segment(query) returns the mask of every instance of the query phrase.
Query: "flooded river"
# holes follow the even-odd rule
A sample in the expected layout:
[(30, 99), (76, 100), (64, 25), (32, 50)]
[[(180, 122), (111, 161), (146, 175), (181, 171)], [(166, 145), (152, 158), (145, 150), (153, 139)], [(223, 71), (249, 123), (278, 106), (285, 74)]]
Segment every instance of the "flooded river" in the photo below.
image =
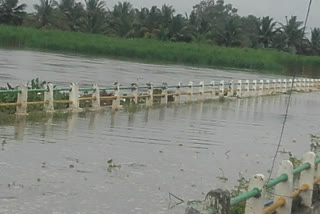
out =
[[(137, 214), (184, 213), (185, 204), (170, 208), (176, 200), (168, 198), (171, 193), (187, 201), (193, 199), (202, 199), (209, 190), (217, 188), (232, 188), (237, 182), (239, 175), (249, 178), (252, 174), (261, 173), (267, 175), (278, 141), (288, 95), (227, 100), (204, 103), (183, 104), (132, 111), (123, 110), (115, 112), (107, 111), (66, 115), (58, 118), (47, 117), (35, 120), (17, 119), (0, 126), (0, 141), (4, 142), (0, 151), (0, 213), (17, 214), (51, 213), (94, 214), (106, 213), (111, 214), (135, 213)], [(33, 78), (39, 77), (44, 80), (52, 81), (58, 85), (67, 85), (71, 82), (78, 82), (85, 86), (95, 81), (100, 85), (110, 86), (113, 82), (118, 81), (124, 85), (133, 82), (174, 83), (205, 80), (272, 78), (272, 77), (241, 72), (194, 68), (179, 66), (150, 65), (101, 59), (23, 51), (2, 51), (0, 53), (0, 85), (5, 85), (7, 81), (14, 85), (24, 83)], [(281, 151), (290, 151), (300, 158), (302, 153), (309, 150), (310, 134), (320, 134), (319, 126), (320, 116), (320, 92), (293, 95)], [(285, 153), (281, 153), (279, 160), (289, 156)], [(118, 167), (108, 167), (110, 160)], [(228, 180), (219, 178), (225, 176)]]

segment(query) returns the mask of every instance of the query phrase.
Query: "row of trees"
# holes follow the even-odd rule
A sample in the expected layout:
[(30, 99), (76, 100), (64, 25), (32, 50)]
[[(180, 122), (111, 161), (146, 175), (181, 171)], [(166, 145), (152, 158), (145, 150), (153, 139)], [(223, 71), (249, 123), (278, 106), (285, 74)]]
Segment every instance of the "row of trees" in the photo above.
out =
[(151, 38), (165, 41), (190, 42), (202, 42), (224, 46), (237, 47), (264, 48), (271, 48), (294, 53), (309, 55), (320, 55), (320, 28), (312, 28), (310, 39), (305, 36), (304, 22), (297, 20), (296, 15), (286, 19), (286, 23), (281, 23), (275, 22), (271, 17), (257, 17), (252, 15), (244, 17), (239, 16), (236, 9), (231, 4), (227, 4), (222, 0), (210, 0), (202, 1), (198, 4), (194, 6), (190, 15), (175, 14), (175, 10), (172, 6), (164, 5), (160, 8), (156, 7), (136, 9), (128, 2), (120, 2), (114, 6), (112, 10), (106, 8), (105, 2), (101, 0), (85, 0), (84, 4), (71, 0), (60, 0), (60, 3), (53, 0), (40, 0), (39, 4), (34, 5), (35, 13), (25, 13), (26, 4), (19, 4), (18, 0), (0, 0), (0, 24), (17, 25), (21, 25), (38, 28), (68, 30), (68, 31), (85, 32), (130, 38)]

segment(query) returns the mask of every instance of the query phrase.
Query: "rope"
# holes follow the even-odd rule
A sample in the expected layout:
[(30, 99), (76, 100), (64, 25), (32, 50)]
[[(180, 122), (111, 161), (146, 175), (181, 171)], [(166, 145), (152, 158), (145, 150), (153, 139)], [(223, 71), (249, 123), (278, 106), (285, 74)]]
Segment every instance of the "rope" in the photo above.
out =
[[(296, 77), (296, 70), (295, 70), (292, 78), (292, 82), (291, 87), (289, 92), (289, 96), (286, 108), (284, 120), (283, 121), (280, 135), (279, 140), (275, 154), (273, 159), (272, 164), (269, 175), (268, 179), (268, 183), (271, 179), (271, 177), (274, 169), (275, 161), (279, 152), (280, 147), (282, 142), (283, 135), (285, 128), (286, 123), (288, 115), (290, 103), (291, 100), (294, 83), (294, 81)], [(308, 20), (311, 7), (312, 1), (313, 0), (310, 0), (308, 7), (308, 8), (304, 25), (303, 31), (303, 35), (305, 35), (305, 30)], [(302, 41), (301, 42), (302, 44)]]

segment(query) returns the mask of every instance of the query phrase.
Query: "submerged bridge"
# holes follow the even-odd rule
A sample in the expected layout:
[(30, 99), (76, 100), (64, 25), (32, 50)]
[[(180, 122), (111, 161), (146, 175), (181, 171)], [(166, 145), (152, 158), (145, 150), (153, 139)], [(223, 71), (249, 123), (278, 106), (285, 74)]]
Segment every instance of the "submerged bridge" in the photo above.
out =
[(58, 88), (51, 83), (45, 84), (40, 88), (31, 88), (26, 85), (21, 85), (15, 88), (0, 90), (0, 95), (14, 96), (15, 102), (0, 103), (0, 107), (7, 107), (11, 106), (16, 107), (16, 115), (26, 115), (28, 111), (28, 106), (38, 105), (42, 105), (44, 111), (49, 112), (54, 112), (58, 104), (63, 105), (65, 111), (76, 112), (82, 111), (81, 105), (92, 110), (99, 110), (106, 107), (116, 110), (126, 103), (142, 104), (149, 108), (155, 104), (166, 105), (170, 102), (178, 104), (187, 102), (211, 100), (227, 97), (241, 98), (243, 97), (262, 96), (286, 93), (291, 89), (297, 91), (304, 92), (308, 92), (320, 89), (320, 79), (274, 79), (272, 80), (251, 80), (226, 81), (222, 80), (218, 81), (212, 81), (209, 83), (201, 82), (197, 84), (190, 82), (187, 84), (178, 83), (177, 85), (169, 85), (165, 83), (161, 85), (154, 85), (150, 83), (143, 85), (138, 85), (134, 82), (129, 86), (121, 86), (118, 82), (110, 87), (100, 87), (94, 83), (91, 88), (80, 88), (78, 83), (70, 83), (70, 87)]

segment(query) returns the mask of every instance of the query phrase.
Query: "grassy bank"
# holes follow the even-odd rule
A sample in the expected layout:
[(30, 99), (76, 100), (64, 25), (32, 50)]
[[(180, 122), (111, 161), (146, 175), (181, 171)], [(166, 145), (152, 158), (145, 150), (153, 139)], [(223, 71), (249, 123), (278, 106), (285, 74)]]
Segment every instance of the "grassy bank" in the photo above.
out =
[(135, 60), (147, 62), (156, 62), (163, 63), (192, 65), (204, 67), (218, 67), (242, 69), (246, 69), (279, 74), (289, 74), (296, 70), (301, 75), (316, 76), (320, 71), (320, 57), (295, 56), (290, 54), (272, 50), (261, 50), (241, 48), (233, 48), (219, 47), (206, 44), (188, 43), (180, 43), (164, 42), (148, 39), (126, 39), (89, 34), (48, 30), (39, 30), (28, 28), (4, 26), (0, 26), (0, 47), (35, 49), (38, 50), (73, 53), (90, 55), (125, 58)]

